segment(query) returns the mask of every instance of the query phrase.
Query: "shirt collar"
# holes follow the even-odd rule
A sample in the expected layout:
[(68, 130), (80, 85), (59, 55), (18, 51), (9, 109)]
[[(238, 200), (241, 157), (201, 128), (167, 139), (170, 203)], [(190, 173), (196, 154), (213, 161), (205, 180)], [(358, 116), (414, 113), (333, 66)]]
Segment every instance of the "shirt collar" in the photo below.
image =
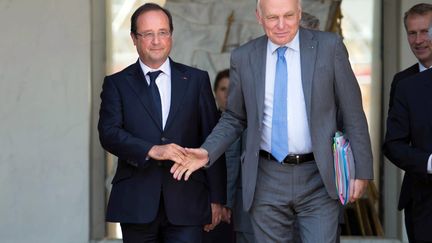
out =
[(430, 68), (432, 68), (432, 67), (428, 67), (428, 68), (424, 66), (419, 62), (418, 65), (419, 63), (419, 71), (421, 72), (426, 70)]
[(145, 76), (149, 72), (151, 72), (159, 70), (163, 72), (165, 75), (170, 76), (170, 62), (168, 57), (165, 62), (157, 69), (155, 69), (151, 68), (142, 62), (140, 58), (139, 60), (140, 66)]
[[(282, 46), (285, 46), (292, 50), (297, 51), (301, 50), (300, 49), (299, 44), (299, 32), (298, 30), (292, 41)], [(274, 43), (269, 39), (268, 40), (268, 45), (269, 49), (272, 54), (275, 53), (276, 49), (280, 47), (281, 46)]]

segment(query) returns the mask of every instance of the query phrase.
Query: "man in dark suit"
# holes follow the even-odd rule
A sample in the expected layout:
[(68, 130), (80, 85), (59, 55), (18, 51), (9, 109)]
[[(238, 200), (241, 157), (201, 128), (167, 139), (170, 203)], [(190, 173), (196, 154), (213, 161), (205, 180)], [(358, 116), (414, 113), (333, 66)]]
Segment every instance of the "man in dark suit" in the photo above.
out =
[(332, 139), (337, 129), (337, 114), (340, 113), (346, 135), (350, 140), (355, 162), (356, 177), (352, 182), (350, 202), (353, 202), (362, 196), (369, 180), (373, 179), (372, 156), (367, 124), (363, 110), (360, 89), (349, 62), (347, 51), (340, 37), (335, 34), (300, 28), (301, 8), (301, 0), (258, 0), (256, 15), (266, 34), (241, 46), (232, 52), (230, 66), (230, 85), (227, 109), (210, 135), (200, 149), (185, 149), (188, 153), (187, 163), (175, 164), (171, 170), (175, 178), (180, 179), (184, 173), (186, 179), (198, 168), (211, 165), (243, 131), (247, 126), (246, 147), (241, 159), (244, 209), (250, 213), (257, 242), (292, 242), (294, 219), (297, 219), (302, 243), (332, 243), (336, 242), (339, 214), (339, 205), (335, 182), (332, 148)]
[[(424, 239), (424, 234), (432, 235), (430, 232), (423, 231), (425, 226), (431, 228), (432, 224), (417, 214), (424, 209), (417, 209), (416, 204), (425, 205), (432, 203), (429, 190), (429, 198), (420, 195), (427, 192), (422, 185), (423, 180), (418, 176), (427, 172), (423, 171), (419, 173), (419, 169), (427, 169), (422, 168), (424, 161), (416, 155), (426, 148), (425, 146), (431, 146), (432, 141), (429, 133), (430, 129), (424, 129), (424, 123), (431, 124), (430, 114), (431, 106), (421, 100), (427, 97), (416, 97), (426, 93), (430, 97), (430, 90), (427, 85), (420, 84), (428, 78), (430, 83), (430, 74), (418, 74), (432, 67), (432, 44), (430, 34), (430, 29), (432, 25), (432, 4), (420, 3), (410, 8), (404, 15), (404, 21), (408, 42), (412, 51), (419, 62), (398, 73), (394, 76), (390, 92), (389, 113), (387, 120), (387, 132), (384, 144), (384, 153), (389, 159), (394, 164), (406, 172), (402, 184), (399, 200), (398, 209), (400, 210), (404, 209), (405, 219), (405, 227), (410, 242), (421, 242), (420, 239)], [(430, 211), (425, 210), (424, 214), (428, 212), (431, 219)], [(424, 203), (419, 202), (419, 197)]]
[[(237, 163), (233, 163), (233, 154), (234, 156), (241, 151), (233, 151), (230, 153), (225, 153), (227, 173), (227, 198), (226, 203), (222, 209), (221, 222), (213, 230), (203, 232), (203, 243), (230, 243), (234, 242), (234, 236), (232, 218), (233, 199), (237, 183), (238, 165)], [(214, 95), (219, 114), (225, 111), (229, 80), (229, 69), (225, 69), (217, 73), (213, 86)]]
[[(241, 182), (240, 157), (243, 150), (245, 139), (244, 137), (239, 137), (225, 152), (227, 172), (227, 202), (223, 210), (222, 217), (222, 221), (214, 230), (204, 234), (204, 242), (210, 243), (211, 242), (217, 243), (221, 242), (228, 243), (232, 242), (241, 243), (254, 243), (255, 241), (249, 215), (243, 210)], [(217, 73), (213, 87), (216, 103), (221, 114), (226, 111), (229, 83), (229, 70), (228, 68)]]
[(101, 144), (108, 151), (118, 157), (118, 167), (112, 183), (112, 189), (107, 209), (107, 221), (121, 223), (124, 242), (201, 242), (203, 226), (212, 230), (220, 221), (222, 206), (225, 202), (226, 194), (226, 170), (224, 160), (218, 162), (216, 167), (209, 170), (200, 170), (187, 182), (174, 180), (169, 171), (174, 162), (178, 162), (185, 157), (184, 147), (196, 147), (202, 143), (217, 122), (218, 116), (207, 72), (177, 63), (168, 58), (171, 49), (173, 25), (170, 13), (158, 5), (149, 3), (141, 6), (133, 14), (131, 20), (131, 37), (139, 55), (138, 61), (121, 71), (105, 78), (101, 95), (100, 121), (98, 126)]
[(400, 196), (399, 209), (405, 208), (405, 221), (409, 242), (432, 242), (432, 132), (432, 68), (412, 76), (406, 79), (401, 80), (396, 88), (394, 95), (393, 105), (389, 112), (387, 123), (387, 131), (384, 146), (384, 153), (390, 160), (394, 164), (405, 171), (405, 175)]
[(432, 4), (421, 3), (413, 6), (404, 14), (404, 25), (406, 30), (408, 42), (411, 50), (419, 62), (402, 71), (397, 73), (396, 73), (391, 84), (389, 107), (390, 109), (392, 107), (394, 92), (399, 81), (410, 76), (411, 76), (432, 66), (432, 44), (428, 40), (427, 35), (429, 26), (432, 20)]

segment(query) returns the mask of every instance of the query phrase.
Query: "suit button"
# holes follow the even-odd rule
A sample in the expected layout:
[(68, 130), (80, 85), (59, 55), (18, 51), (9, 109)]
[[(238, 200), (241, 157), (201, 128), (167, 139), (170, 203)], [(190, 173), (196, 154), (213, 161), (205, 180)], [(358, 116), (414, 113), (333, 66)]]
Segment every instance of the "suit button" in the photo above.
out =
[(161, 140), (162, 142), (166, 142), (168, 139), (166, 137), (162, 137)]
[(157, 164), (157, 166), (162, 167), (163, 163), (160, 161), (158, 161)]

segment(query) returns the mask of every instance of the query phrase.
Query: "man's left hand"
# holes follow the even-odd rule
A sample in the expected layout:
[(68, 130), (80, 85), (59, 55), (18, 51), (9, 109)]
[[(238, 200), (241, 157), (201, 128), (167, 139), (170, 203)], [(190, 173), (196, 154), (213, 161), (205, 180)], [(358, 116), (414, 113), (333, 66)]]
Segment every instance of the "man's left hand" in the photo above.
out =
[(220, 223), (222, 216), (222, 212), (223, 206), (220, 204), (215, 203), (211, 203), (212, 215), (212, 223), (204, 226), (204, 231), (208, 232), (212, 230)]
[(349, 202), (352, 203), (356, 201), (360, 198), (361, 198), (364, 193), (365, 192), (369, 182), (369, 180), (357, 179), (351, 179), (350, 182), (350, 186), (349, 191), (350, 189), (350, 194)]

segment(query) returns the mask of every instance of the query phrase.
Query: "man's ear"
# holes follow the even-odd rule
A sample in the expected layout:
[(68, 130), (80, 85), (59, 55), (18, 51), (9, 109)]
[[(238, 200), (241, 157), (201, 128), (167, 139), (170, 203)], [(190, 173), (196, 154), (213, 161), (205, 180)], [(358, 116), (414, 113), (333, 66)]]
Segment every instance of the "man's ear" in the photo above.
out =
[(262, 22), (262, 18), (260, 14), (258, 9), (256, 9), (256, 13), (254, 14), (256, 14), (256, 18), (259, 24), (262, 25), (263, 23)]
[(132, 32), (130, 32), (130, 36), (135, 46), (136, 46), (137, 39), (134, 33)]

